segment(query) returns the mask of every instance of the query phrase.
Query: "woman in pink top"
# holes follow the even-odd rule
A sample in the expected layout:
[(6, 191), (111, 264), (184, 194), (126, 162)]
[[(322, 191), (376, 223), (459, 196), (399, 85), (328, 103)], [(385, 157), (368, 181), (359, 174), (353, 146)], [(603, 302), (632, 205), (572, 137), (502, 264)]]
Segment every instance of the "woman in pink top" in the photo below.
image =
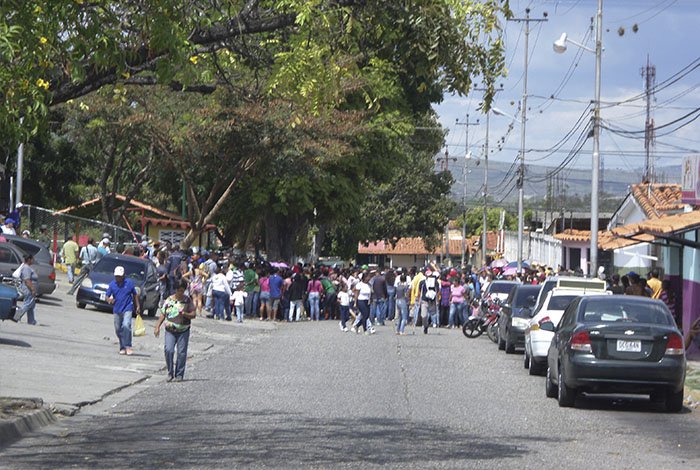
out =
[(269, 276), (267, 272), (261, 270), (259, 273), (259, 278), (258, 282), (260, 287), (260, 320), (272, 320), (271, 315), (272, 311), (271, 306), (271, 302), (269, 280)]
[[(460, 283), (460, 280), (456, 275), (453, 279), (453, 283), (451, 287), (450, 302), (450, 308), (448, 326), (449, 328), (453, 328), (466, 322), (465, 313), (465, 286)], [(455, 318), (457, 322), (455, 325)]]
[(310, 316), (312, 321), (320, 321), (320, 298), (321, 294), (324, 290), (321, 283), (319, 279), (319, 273), (315, 272), (312, 279), (308, 283), (307, 287), (308, 297), (310, 309)]

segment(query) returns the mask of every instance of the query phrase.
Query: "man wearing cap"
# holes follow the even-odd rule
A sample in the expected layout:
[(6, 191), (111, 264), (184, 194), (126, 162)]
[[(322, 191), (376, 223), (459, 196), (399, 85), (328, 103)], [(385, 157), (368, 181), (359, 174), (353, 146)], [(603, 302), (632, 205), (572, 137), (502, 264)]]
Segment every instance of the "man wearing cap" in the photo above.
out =
[(2, 234), (9, 235), (16, 235), (16, 232), (14, 226), (15, 223), (13, 219), (9, 218), (8, 217), (5, 221), (4, 225), (2, 227)]
[(106, 255), (110, 253), (110, 240), (107, 238), (103, 238), (98, 247), (98, 251), (100, 259)]
[(107, 302), (113, 306), (113, 310), (115, 331), (118, 338), (120, 347), (119, 354), (132, 355), (132, 336), (131, 325), (133, 312), (140, 313), (140, 308), (139, 297), (135, 287), (131, 279), (125, 277), (125, 271), (123, 266), (117, 266), (114, 271), (115, 280), (111, 281), (106, 292)]

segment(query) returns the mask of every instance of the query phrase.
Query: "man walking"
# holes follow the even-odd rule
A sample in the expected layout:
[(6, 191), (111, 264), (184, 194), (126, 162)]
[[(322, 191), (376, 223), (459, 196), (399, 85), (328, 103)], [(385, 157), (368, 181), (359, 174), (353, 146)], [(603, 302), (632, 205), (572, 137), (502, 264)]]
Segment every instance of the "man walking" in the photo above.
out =
[(117, 266), (114, 271), (115, 280), (111, 281), (106, 292), (107, 302), (113, 306), (114, 324), (120, 347), (119, 354), (133, 355), (131, 322), (133, 313), (140, 314), (140, 306), (138, 294), (134, 285), (131, 279), (125, 278), (125, 271), (123, 266)]
[(372, 304), (374, 305), (374, 309), (376, 313), (376, 323), (384, 327), (387, 308), (386, 302), (387, 300), (387, 283), (383, 272), (381, 272), (373, 278), (372, 287)]
[(71, 237), (67, 237), (63, 246), (61, 256), (62, 254), (63, 261), (67, 268), (68, 282), (72, 285), (74, 281), (74, 271), (77, 264), (78, 257), (79, 251), (79, 246)]
[(272, 314), (271, 318), (277, 320), (283, 291), (283, 287), (284, 281), (281, 276), (279, 276), (277, 268), (273, 268), (273, 273), (269, 279), (270, 297)]
[(69, 296), (73, 294), (75, 290), (87, 276), (99, 259), (99, 255), (97, 247), (95, 247), (93, 238), (89, 238), (87, 245), (80, 250), (81, 269), (80, 274), (71, 287), (68, 292)]
[[(430, 270), (426, 270), (425, 279), (420, 284), (420, 292), (421, 316), (424, 334), (428, 334), (428, 329), (430, 325), (430, 319), (437, 314), (437, 307), (439, 284), (437, 277), (438, 272), (433, 272)], [(433, 324), (434, 328), (437, 325)]]

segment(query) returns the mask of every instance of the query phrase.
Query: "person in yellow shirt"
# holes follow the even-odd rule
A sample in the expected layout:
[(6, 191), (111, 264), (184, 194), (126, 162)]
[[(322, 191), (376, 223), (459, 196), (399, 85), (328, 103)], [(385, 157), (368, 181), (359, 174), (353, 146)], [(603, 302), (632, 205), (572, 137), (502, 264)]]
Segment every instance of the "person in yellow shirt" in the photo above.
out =
[(420, 312), (420, 300), (419, 296), (420, 292), (420, 283), (426, 278), (422, 269), (414, 275), (411, 283), (410, 300), (411, 311), (413, 316), (413, 325), (415, 328)]
[(652, 291), (651, 297), (654, 299), (659, 299), (661, 293), (662, 287), (662, 282), (658, 279), (659, 275), (658, 269), (653, 269), (650, 273), (650, 277), (647, 281), (647, 285)]
[(61, 255), (63, 259), (64, 264), (66, 265), (68, 278), (69, 283), (72, 285), (74, 281), (74, 275), (77, 264), (79, 249), (78, 244), (70, 237), (66, 237), (66, 238), (61, 251)]

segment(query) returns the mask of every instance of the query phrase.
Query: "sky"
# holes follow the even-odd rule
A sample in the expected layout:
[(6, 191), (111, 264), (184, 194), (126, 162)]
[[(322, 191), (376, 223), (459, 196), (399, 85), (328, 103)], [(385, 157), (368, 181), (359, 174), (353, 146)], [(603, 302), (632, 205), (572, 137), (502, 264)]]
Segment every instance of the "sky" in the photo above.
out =
[[(619, 169), (641, 171), (645, 164), (644, 145), (645, 106), (644, 79), (640, 72), (649, 60), (656, 68), (656, 90), (652, 108), (652, 115), (656, 126), (662, 126), (691, 113), (688, 117), (657, 131), (656, 145), (653, 149), (654, 165), (659, 168), (680, 164), (684, 155), (700, 152), (700, 11), (700, 0), (603, 0), (603, 47), (601, 81), (601, 116), (603, 124), (618, 132), (603, 129), (601, 135), (601, 155), (606, 173)], [(573, 153), (566, 168), (591, 169), (592, 140), (577, 140), (590, 116), (586, 111), (594, 96), (595, 70), (595, 55), (570, 44), (564, 54), (554, 53), (552, 44), (565, 31), (570, 39), (595, 48), (595, 30), (591, 31), (591, 19), (596, 14), (597, 0), (511, 0), (510, 4), (516, 18), (522, 18), (529, 6), (531, 18), (541, 18), (546, 11), (548, 22), (532, 23), (529, 39), (528, 102), (525, 163), (556, 167), (566, 160), (572, 149), (582, 148)], [(518, 109), (523, 93), (524, 49), (524, 23), (508, 22), (503, 24), (506, 43), (506, 64), (509, 74), (501, 80), (503, 91), (498, 93), (493, 106), (517, 118), (490, 115), (490, 159), (511, 163), (518, 157), (520, 146), (520, 116)], [(485, 132), (485, 116), (477, 109), (481, 98), (477, 91), (468, 96), (445, 95), (443, 102), (434, 107), (441, 123), (448, 131), (446, 145), (451, 157), (458, 157), (453, 174), (458, 175), (464, 162), (467, 127), (455, 123), (479, 119), (480, 125), (468, 126), (469, 149), (473, 159), (482, 157)], [(571, 137), (557, 152), (546, 152), (573, 130)], [(497, 148), (499, 139), (505, 138), (501, 151)], [(574, 127), (583, 114), (581, 127)]]

